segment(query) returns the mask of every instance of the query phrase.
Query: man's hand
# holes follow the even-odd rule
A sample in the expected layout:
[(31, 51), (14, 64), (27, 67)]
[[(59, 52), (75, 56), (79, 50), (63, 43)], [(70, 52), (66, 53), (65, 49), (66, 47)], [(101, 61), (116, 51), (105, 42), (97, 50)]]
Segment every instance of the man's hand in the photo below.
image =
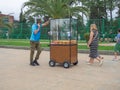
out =
[(34, 34), (37, 34), (38, 32), (38, 30), (36, 30), (35, 29)]
[(38, 24), (38, 29), (40, 29), (40, 24)]
[(37, 34), (40, 30), (40, 24), (38, 24), (38, 29), (34, 31), (34, 34)]
[(47, 21), (41, 25), (43, 26), (43, 27), (48, 25), (50, 21), (49, 20)]

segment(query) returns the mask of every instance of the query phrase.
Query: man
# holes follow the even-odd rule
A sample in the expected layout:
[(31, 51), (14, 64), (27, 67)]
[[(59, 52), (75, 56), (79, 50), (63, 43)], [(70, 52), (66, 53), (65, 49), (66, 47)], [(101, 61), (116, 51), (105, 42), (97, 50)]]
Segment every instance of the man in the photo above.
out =
[[(41, 19), (40, 19), (36, 21), (38, 22), (36, 24), (35, 22), (32, 26), (32, 31), (30, 39), (30, 47), (31, 45), (30, 50), (30, 64), (31, 66), (35, 66), (38, 65), (39, 67), (39, 63), (37, 61), (39, 58), (39, 56), (42, 50), (41, 49), (40, 44), (39, 40), (40, 42), (40, 38), (42, 27), (47, 26), (49, 23), (49, 21), (46, 21), (46, 22), (42, 24)], [(36, 49), (37, 51), (34, 61), (33, 59), (34, 53)]]
[(114, 56), (113, 61), (118, 61), (119, 59), (118, 60), (118, 56), (120, 53), (120, 29), (118, 29), (118, 33), (116, 37), (116, 43), (114, 47)]

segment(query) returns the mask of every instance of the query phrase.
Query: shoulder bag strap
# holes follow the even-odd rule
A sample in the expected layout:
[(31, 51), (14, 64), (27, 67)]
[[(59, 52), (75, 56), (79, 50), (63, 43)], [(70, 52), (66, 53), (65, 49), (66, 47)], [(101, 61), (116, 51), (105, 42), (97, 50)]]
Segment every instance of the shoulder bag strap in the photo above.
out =
[(98, 31), (95, 36), (92, 41), (97, 37), (98, 33)]

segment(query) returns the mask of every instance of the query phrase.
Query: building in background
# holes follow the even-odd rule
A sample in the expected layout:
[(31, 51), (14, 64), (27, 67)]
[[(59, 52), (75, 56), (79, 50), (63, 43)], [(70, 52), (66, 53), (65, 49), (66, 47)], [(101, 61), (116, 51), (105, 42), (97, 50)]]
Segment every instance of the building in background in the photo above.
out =
[[(9, 39), (10, 32), (11, 30), (9, 29), (11, 29), (14, 22), (14, 16), (13, 16), (9, 14), (1, 14), (0, 12), (0, 22), (1, 20), (0, 27), (0, 38), (5, 38)], [(7, 27), (7, 28), (6, 29), (6, 27)]]
[(14, 23), (14, 16), (7, 14), (9, 15), (4, 14), (0, 14), (0, 18), (3, 17), (3, 21), (6, 22)]

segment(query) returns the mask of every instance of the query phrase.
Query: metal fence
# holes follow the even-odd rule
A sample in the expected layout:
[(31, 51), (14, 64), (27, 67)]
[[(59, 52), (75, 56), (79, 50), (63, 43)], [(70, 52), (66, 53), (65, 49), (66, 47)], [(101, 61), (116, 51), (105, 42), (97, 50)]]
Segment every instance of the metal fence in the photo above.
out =
[[(93, 19), (86, 21), (86, 24), (84, 25), (79, 24), (79, 20), (78, 22), (78, 26), (77, 28), (75, 27), (77, 30), (78, 28), (78, 39), (84, 40), (85, 38), (84, 39), (84, 34), (87, 32), (89, 32), (91, 22), (92, 23), (98, 24), (97, 25), (99, 30), (100, 36), (101, 39), (104, 40), (107, 38), (108, 38), (112, 39), (110, 40), (113, 41), (117, 33), (118, 28), (120, 28), (120, 18), (116, 20), (114, 20), (114, 23), (110, 25), (108, 21), (105, 19)], [(31, 28), (32, 24), (20, 23), (14, 23), (13, 28), (10, 32), (7, 31), (10, 31), (6, 28), (0, 28), (0, 38), (3, 39), (7, 38), (16, 39), (29, 39), (30, 37), (31, 32)], [(41, 39), (49, 39), (49, 37), (48, 33), (50, 30), (49, 25), (48, 27), (44, 27), (41, 32)]]
[[(31, 28), (32, 24), (20, 23), (14, 23), (12, 30), (10, 31), (6, 28), (0, 28), (0, 38), (3, 39), (9, 38), (12, 39), (29, 39), (31, 34), (31, 30), (33, 30)], [(48, 39), (48, 37), (49, 39), (48, 32), (50, 28), (48, 27), (44, 27), (41, 32), (41, 38), (44, 39)]]
[(97, 25), (99, 32), (99, 36), (101, 41), (116, 41), (114, 40), (117, 34), (117, 32), (120, 27), (120, 18), (119, 18), (115, 20), (113, 20), (115, 21), (111, 23), (110, 21), (103, 18), (101, 19), (92, 19), (88, 20), (85, 26), (80, 26), (78, 27), (78, 31), (80, 35), (82, 40), (84, 39), (84, 33), (88, 32), (89, 34), (90, 28), (90, 24), (95, 23)]

